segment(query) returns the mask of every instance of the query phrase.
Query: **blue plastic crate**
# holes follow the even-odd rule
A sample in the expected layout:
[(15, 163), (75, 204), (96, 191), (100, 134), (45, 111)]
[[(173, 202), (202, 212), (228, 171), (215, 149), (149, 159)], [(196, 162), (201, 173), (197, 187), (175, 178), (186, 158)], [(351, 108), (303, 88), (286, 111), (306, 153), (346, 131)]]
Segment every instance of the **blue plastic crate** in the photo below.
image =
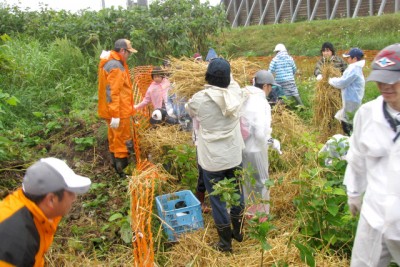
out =
[(202, 215), (201, 206), (199, 201), (189, 189), (156, 197), (156, 203), (158, 214), (163, 221), (163, 228), (168, 236), (168, 241), (176, 241), (178, 236), (182, 233), (199, 229), (204, 227), (204, 223)]

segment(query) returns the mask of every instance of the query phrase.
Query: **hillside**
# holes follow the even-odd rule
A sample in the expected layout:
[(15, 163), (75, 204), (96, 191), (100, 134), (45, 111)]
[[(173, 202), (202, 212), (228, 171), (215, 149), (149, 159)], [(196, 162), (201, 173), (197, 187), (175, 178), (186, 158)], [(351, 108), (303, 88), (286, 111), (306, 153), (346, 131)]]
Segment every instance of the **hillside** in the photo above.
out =
[(320, 50), (321, 44), (327, 41), (332, 42), (337, 50), (345, 50), (351, 47), (359, 47), (366, 50), (379, 50), (388, 45), (399, 42), (400, 30), (400, 13), (395, 13), (377, 17), (361, 17), (353, 19), (345, 19), (325, 20), (287, 24), (282, 24), (255, 26), (235, 28), (225, 30), (222, 35), (214, 39), (224, 54), (231, 56), (261, 56), (272, 55), (274, 47), (278, 43), (284, 43), (291, 54), (301, 56), (318, 56)]

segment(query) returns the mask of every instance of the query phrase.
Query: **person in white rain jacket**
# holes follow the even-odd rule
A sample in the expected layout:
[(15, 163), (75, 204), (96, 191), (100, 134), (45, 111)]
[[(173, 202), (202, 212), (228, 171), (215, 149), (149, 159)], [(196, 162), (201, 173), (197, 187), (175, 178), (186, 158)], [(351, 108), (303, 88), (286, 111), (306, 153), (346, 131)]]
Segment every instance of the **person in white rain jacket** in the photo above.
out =
[(349, 65), (340, 78), (331, 78), (328, 80), (329, 84), (336, 88), (341, 89), (342, 101), (343, 108), (336, 113), (335, 118), (341, 122), (344, 133), (350, 136), (353, 129), (352, 126), (353, 125), (352, 118), (354, 114), (360, 106), (364, 95), (365, 87), (365, 81), (362, 69), (365, 65), (365, 60), (363, 60), (364, 55), (362, 50), (358, 48), (352, 48), (348, 53), (342, 55), (347, 61)]
[(354, 120), (354, 131), (350, 139), (350, 148), (346, 157), (348, 164), (345, 174), (344, 183), (347, 189), (349, 209), (354, 217), (361, 211), (351, 259), (351, 266), (388, 266), (392, 259), (400, 265), (400, 132), (400, 44), (395, 44), (385, 48), (378, 53), (372, 64), (372, 72), (366, 81), (376, 81), (381, 95), (376, 99), (361, 106), (356, 113)]
[(268, 160), (268, 145), (272, 145), (280, 153), (280, 142), (271, 138), (271, 107), (266, 98), (272, 90), (272, 86), (277, 84), (271, 72), (265, 70), (261, 70), (256, 73), (253, 86), (246, 86), (243, 90), (247, 91), (248, 97), (241, 111), (241, 123), (242, 135), (245, 142), (245, 148), (243, 151), (243, 168), (247, 168), (251, 175), (245, 179), (243, 186), (244, 199), (247, 207), (246, 216), (251, 218), (258, 212), (262, 214), (260, 220), (262, 221), (266, 220), (269, 213), (269, 192), (268, 188), (265, 184), (269, 178), (268, 169), (269, 165)]

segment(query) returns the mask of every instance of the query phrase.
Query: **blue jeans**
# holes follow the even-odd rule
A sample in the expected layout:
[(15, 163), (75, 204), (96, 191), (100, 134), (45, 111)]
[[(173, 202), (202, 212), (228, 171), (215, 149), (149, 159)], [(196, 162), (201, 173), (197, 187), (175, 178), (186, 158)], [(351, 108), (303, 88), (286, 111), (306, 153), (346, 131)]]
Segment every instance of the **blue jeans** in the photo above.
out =
[(213, 172), (209, 171), (203, 169), (203, 177), (205, 186), (208, 192), (212, 209), (212, 213), (214, 221), (216, 225), (230, 225), (231, 221), (230, 217), (234, 217), (239, 218), (242, 216), (244, 208), (244, 200), (243, 195), (238, 179), (236, 179), (236, 187), (240, 196), (240, 206), (232, 206), (230, 209), (230, 216), (228, 213), (226, 206), (226, 202), (221, 201), (220, 196), (209, 195), (214, 191), (212, 187), (215, 184), (224, 179), (229, 179), (235, 177), (235, 170), (242, 170), (240, 165), (230, 169)]

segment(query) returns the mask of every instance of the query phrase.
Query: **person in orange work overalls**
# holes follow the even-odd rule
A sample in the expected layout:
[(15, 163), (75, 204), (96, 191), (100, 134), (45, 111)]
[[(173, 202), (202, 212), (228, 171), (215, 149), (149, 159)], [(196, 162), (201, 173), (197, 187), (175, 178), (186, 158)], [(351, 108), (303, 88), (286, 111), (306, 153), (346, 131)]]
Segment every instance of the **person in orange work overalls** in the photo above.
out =
[(111, 156), (113, 166), (118, 174), (123, 178), (125, 174), (123, 170), (128, 164), (128, 157), (129, 153), (133, 153), (133, 147), (132, 136), (130, 128), (130, 117), (133, 113), (133, 103), (132, 82), (130, 76), (127, 60), (131, 54), (138, 52), (131, 45), (130, 41), (126, 39), (120, 39), (115, 42), (114, 49), (110, 51), (103, 51), (100, 57), (98, 73), (99, 84), (98, 85), (98, 115), (106, 121), (108, 126), (108, 135), (109, 149)]

